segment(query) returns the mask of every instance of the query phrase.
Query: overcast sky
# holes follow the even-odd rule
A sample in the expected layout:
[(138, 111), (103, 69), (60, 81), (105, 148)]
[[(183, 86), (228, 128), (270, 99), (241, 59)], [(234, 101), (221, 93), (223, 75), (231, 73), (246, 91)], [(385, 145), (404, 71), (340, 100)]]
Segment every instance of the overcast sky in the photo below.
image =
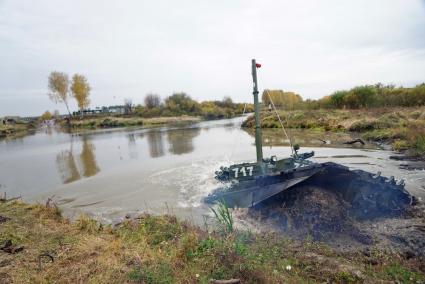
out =
[[(255, 58), (263, 65), (259, 73), (259, 88), (292, 90), (307, 98), (318, 98), (339, 89), (349, 88), (355, 85), (380, 82), (411, 86), (425, 81), (425, 0), (327, 0), (279, 1), (223, 0), (135, 1), (75, 0), (71, 1), (49, 0), (0, 0), (0, 115), (38, 115), (45, 111), (57, 109), (64, 113), (64, 108), (51, 102), (47, 96), (47, 77), (52, 70), (62, 71), (69, 74), (80, 73), (86, 75), (92, 87), (91, 106), (122, 104), (125, 97), (141, 104), (146, 93), (155, 92), (164, 97), (181, 90), (199, 100), (220, 99), (224, 96), (230, 96), (236, 101), (251, 101), (250, 59)], [(73, 102), (72, 109), (77, 109)]]

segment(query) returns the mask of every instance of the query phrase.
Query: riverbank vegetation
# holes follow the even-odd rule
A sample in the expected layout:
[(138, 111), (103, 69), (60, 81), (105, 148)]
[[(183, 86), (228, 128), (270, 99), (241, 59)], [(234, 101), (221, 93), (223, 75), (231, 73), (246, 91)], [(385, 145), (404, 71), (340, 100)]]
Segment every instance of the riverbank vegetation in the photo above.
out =
[(99, 114), (82, 116), (78, 115), (71, 117), (71, 119), (65, 119), (61, 121), (62, 126), (69, 126), (72, 128), (108, 128), (117, 127), (142, 126), (155, 126), (197, 122), (203, 119), (209, 120), (214, 119), (232, 118), (232, 117), (253, 111), (252, 104), (235, 103), (229, 98), (225, 98), (221, 101), (205, 101), (200, 103), (193, 99), (185, 93), (176, 93), (166, 98), (163, 103), (158, 95), (152, 94), (148, 94), (145, 98), (145, 104), (133, 106), (132, 102), (126, 102), (125, 114)]
[[(330, 131), (336, 131), (359, 132), (364, 139), (372, 141), (391, 144), (394, 150), (404, 151), (408, 150), (410, 154), (425, 155), (425, 82), (412, 88), (397, 87), (393, 85), (384, 85), (379, 83), (374, 85), (357, 86), (349, 90), (341, 90), (317, 100), (303, 100), (301, 96), (292, 92), (285, 92), (281, 90), (264, 90), (262, 97), (264, 108), (262, 115), (262, 127), (269, 128), (277, 128), (282, 127), (274, 113), (265, 111), (266, 107), (271, 111), (273, 103), (285, 122), (285, 127), (292, 128), (312, 129)], [(249, 127), (254, 127), (253, 117), (249, 117), (242, 126)]]
[(247, 232), (219, 228), (214, 231), (204, 230), (170, 216), (160, 216), (142, 215), (133, 219), (128, 219), (116, 226), (104, 226), (85, 216), (80, 217), (73, 223), (61, 216), (59, 209), (49, 202), (45, 205), (30, 205), (17, 201), (4, 202), (0, 203), (0, 239), (2, 246), (0, 253), (0, 277), (6, 283), (43, 283), (47, 282), (86, 283), (206, 283), (211, 279), (240, 279), (242, 283), (320, 283), (324, 282), (347, 283), (361, 282), (370, 283), (393, 281), (404, 283), (423, 283), (425, 279), (423, 264), (416, 259), (373, 248), (366, 253), (358, 252), (337, 252), (324, 245), (310, 241), (296, 242), (271, 234), (260, 235)]
[(5, 138), (12, 138), (25, 136), (36, 129), (36, 123), (34, 122), (30, 122), (18, 120), (17, 120), (10, 123), (2, 123), (0, 120), (0, 139)]
[(197, 116), (203, 117), (205, 119), (216, 119), (231, 118), (244, 112), (247, 113), (253, 111), (253, 104), (234, 103), (230, 97), (225, 97), (220, 101), (208, 101), (198, 102), (185, 93), (174, 93), (162, 102), (158, 94), (149, 94), (145, 97), (145, 101), (144, 105), (137, 105), (135, 108), (135, 114), (142, 117), (178, 116), (182, 115)]
[[(338, 131), (355, 132), (359, 133), (364, 139), (381, 143), (386, 143), (391, 144), (394, 150), (408, 150), (413, 154), (425, 154), (425, 107), (407, 108), (402, 108), (381, 108), (367, 109), (345, 110), (331, 109), (311, 110), (307, 111), (303, 110), (294, 110), (290, 111), (280, 110), (279, 115), (283, 118), (284, 126), (289, 128), (308, 129), (326, 131)], [(274, 112), (263, 111), (261, 124), (263, 128), (280, 128), (281, 126)], [(243, 124), (244, 127), (254, 127), (254, 117), (249, 117)]]
[(97, 116), (87, 117), (83, 119), (72, 119), (68, 121), (64, 120), (61, 122), (62, 126), (77, 129), (83, 128), (87, 129), (104, 128), (125, 127), (140, 126), (151, 127), (167, 125), (178, 125), (198, 122), (202, 119), (199, 117), (183, 115), (176, 117), (158, 117), (146, 118), (135, 116)]
[(316, 100), (309, 99), (303, 100), (301, 96), (292, 92), (285, 92), (281, 90), (264, 90), (262, 97), (263, 103), (268, 106), (271, 98), (277, 108), (289, 110), (303, 109), (307, 110), (320, 109), (353, 109), (376, 108), (401, 107), (414, 107), (425, 106), (425, 83), (420, 84), (412, 88), (397, 87), (393, 85), (384, 85), (379, 83), (374, 85), (367, 85), (354, 87), (349, 90), (340, 90)]

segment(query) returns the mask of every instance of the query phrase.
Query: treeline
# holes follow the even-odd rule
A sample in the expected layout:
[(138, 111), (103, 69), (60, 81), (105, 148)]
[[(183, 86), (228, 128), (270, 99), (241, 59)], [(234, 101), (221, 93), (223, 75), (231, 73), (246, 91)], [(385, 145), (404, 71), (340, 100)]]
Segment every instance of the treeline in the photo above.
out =
[[(189, 115), (201, 116), (207, 119), (212, 119), (229, 118), (244, 112), (245, 103), (234, 103), (230, 97), (225, 97), (220, 101), (208, 101), (198, 102), (185, 93), (175, 93), (162, 100), (160, 96), (156, 94), (147, 94), (144, 100), (144, 105), (138, 105), (134, 107), (134, 113), (142, 117), (176, 116)], [(245, 113), (253, 112), (253, 104), (246, 104)]]
[(303, 102), (303, 100), (301, 96), (292, 92), (285, 92), (281, 90), (271, 90), (265, 89), (263, 92), (262, 96), (262, 100), (265, 106), (269, 106), (272, 101), (276, 108), (295, 109), (300, 108)]
[(384, 85), (379, 83), (374, 85), (357, 86), (349, 90), (343, 90), (337, 91), (330, 95), (317, 100), (308, 99), (304, 101), (300, 96), (291, 92), (275, 91), (265, 90), (263, 93), (263, 103), (268, 106), (270, 96), (277, 107), (287, 109), (319, 109), (323, 108), (352, 109), (383, 107), (406, 107), (421, 106), (425, 105), (425, 82), (412, 88), (397, 87), (393, 85)]

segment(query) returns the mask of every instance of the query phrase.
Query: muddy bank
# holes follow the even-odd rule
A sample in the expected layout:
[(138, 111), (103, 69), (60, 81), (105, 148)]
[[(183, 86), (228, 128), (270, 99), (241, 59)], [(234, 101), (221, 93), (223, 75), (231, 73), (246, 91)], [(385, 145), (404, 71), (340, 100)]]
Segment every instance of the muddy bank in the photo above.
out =
[(399, 167), (402, 169), (409, 170), (425, 170), (425, 157), (423, 154), (422, 156), (416, 155), (412, 156), (407, 153), (402, 153), (402, 155), (396, 155), (390, 156), (390, 159), (403, 162)]
[(32, 122), (28, 123), (21, 123), (10, 125), (0, 125), (0, 140), (2, 139), (17, 138), (23, 137), (27, 135), (34, 134), (36, 130), (36, 123)]
[(407, 257), (416, 258), (421, 262), (425, 261), (425, 204), (415, 202), (405, 210), (382, 211), (372, 210), (364, 208), (364, 214), (359, 214), (359, 208), (346, 200), (341, 193), (332, 188), (316, 186), (313, 180), (294, 187), (272, 198), (253, 208), (236, 210), (235, 215), (244, 225), (252, 227), (261, 232), (277, 232), (293, 239), (304, 240), (311, 240), (323, 242), (335, 249), (343, 251), (366, 251), (371, 247), (383, 250), (395, 251)]

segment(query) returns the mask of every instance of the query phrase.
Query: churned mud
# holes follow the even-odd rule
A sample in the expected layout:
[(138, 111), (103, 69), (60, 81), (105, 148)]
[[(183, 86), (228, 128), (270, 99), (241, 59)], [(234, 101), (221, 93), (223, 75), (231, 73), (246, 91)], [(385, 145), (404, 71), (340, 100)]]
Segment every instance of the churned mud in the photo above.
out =
[(381, 212), (376, 210), (370, 214), (359, 214), (359, 209), (351, 203), (346, 201), (335, 188), (323, 187), (315, 185), (311, 182), (306, 182), (290, 189), (250, 209), (235, 209), (235, 217), (239, 222), (240, 226), (249, 227), (258, 232), (277, 232), (293, 239), (310, 239), (323, 242), (336, 249), (343, 251), (366, 251), (372, 247), (382, 250), (387, 250), (399, 253), (408, 257), (414, 257), (423, 262), (425, 258), (425, 204), (419, 204), (416, 200), (404, 210), (385, 211)]

